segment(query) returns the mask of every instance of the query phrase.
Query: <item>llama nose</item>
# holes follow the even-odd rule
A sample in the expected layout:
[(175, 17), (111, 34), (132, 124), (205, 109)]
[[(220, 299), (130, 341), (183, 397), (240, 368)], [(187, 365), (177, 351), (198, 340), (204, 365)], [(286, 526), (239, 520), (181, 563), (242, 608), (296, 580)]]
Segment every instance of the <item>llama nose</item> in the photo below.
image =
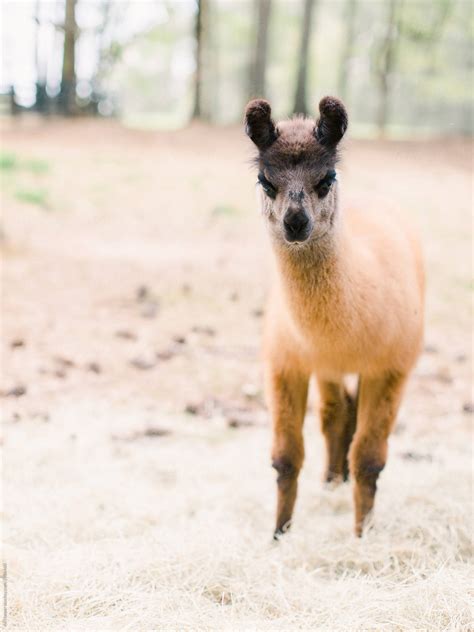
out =
[(286, 213), (283, 221), (286, 234), (286, 236), (290, 241), (294, 241), (305, 234), (309, 223), (309, 218), (303, 210), (294, 211), (289, 209)]

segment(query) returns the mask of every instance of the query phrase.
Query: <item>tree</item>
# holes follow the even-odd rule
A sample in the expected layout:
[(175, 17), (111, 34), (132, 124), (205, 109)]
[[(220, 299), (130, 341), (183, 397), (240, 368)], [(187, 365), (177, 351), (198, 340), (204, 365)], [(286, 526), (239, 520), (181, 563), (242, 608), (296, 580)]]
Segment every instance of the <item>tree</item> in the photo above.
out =
[(193, 118), (199, 118), (203, 116), (202, 98), (203, 70), (204, 44), (204, 24), (207, 0), (196, 0), (195, 37), (196, 50), (195, 59), (196, 64), (194, 90), (194, 97)]
[(47, 112), (48, 102), (48, 98), (46, 90), (46, 72), (40, 63), (39, 48), (39, 33), (41, 25), (40, 12), (40, 0), (36, 0), (34, 17), (35, 27), (35, 37), (34, 41), (35, 63), (36, 79), (35, 88), (35, 103), (34, 107), (36, 111), (43, 113)]
[(309, 50), (313, 12), (315, 4), (315, 0), (305, 0), (304, 4), (303, 21), (301, 33), (301, 37), (296, 89), (295, 93), (294, 112), (297, 113), (307, 114), (307, 85), (308, 63)]
[(63, 63), (62, 70), (61, 87), (59, 97), (59, 103), (61, 111), (66, 115), (74, 114), (76, 110), (75, 100), (76, 84), (75, 61), (75, 45), (78, 32), (76, 23), (75, 10), (77, 0), (66, 0), (65, 12), (64, 31)]
[(344, 102), (348, 97), (349, 89), (349, 69), (354, 47), (356, 19), (357, 11), (357, 0), (347, 0), (346, 9), (346, 21), (345, 35), (342, 54), (338, 84), (338, 95)]
[(265, 96), (266, 92), (266, 74), (267, 60), (268, 38), (268, 31), (272, 5), (271, 0), (255, 0), (256, 16), (256, 40), (252, 65), (250, 75), (250, 97)]
[(439, 45), (442, 39), (444, 31), (454, 9), (454, 0), (433, 0), (429, 8), (432, 10), (428, 13), (426, 9), (422, 7), (417, 12), (413, 5), (408, 5), (403, 16), (403, 20), (399, 19), (399, 31), (405, 38), (426, 49), (426, 57), (431, 72), (434, 73), (438, 62), (439, 52)]
[(377, 123), (380, 135), (384, 136), (389, 116), (390, 94), (391, 83), (395, 62), (397, 31), (397, 5), (400, 5), (400, 0), (389, 0), (387, 21), (385, 33), (378, 51), (376, 62), (376, 74), (379, 86), (379, 103), (377, 115)]

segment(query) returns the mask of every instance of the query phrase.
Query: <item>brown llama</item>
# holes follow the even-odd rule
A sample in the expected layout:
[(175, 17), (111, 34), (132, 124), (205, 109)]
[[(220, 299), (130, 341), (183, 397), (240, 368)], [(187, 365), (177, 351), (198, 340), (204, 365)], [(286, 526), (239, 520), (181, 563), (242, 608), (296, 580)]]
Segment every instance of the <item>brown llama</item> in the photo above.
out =
[[(272, 465), (278, 471), (275, 539), (289, 528), (297, 493), (297, 482), (304, 456), (302, 428), (306, 410), (309, 378), (314, 374), (320, 390), (322, 430), (327, 448), (325, 481), (347, 480), (349, 470), (354, 481), (355, 531), (360, 537), (366, 519), (374, 504), (377, 479), (386, 462), (388, 437), (394, 423), (408, 375), (416, 360), (422, 343), (424, 300), (424, 274), (419, 245), (407, 226), (388, 209), (376, 208), (377, 212), (340, 207), (338, 203), (337, 147), (346, 130), (348, 121), (344, 105), (337, 98), (325, 97), (319, 103), (319, 120), (298, 117), (275, 124), (268, 101), (257, 99), (247, 105), (245, 116), (246, 133), (258, 148), (257, 156), (260, 207), (271, 238), (274, 264), (273, 281), (264, 325), (265, 383), (273, 427)], [(358, 374), (358, 393), (351, 397), (344, 386), (344, 374)]]

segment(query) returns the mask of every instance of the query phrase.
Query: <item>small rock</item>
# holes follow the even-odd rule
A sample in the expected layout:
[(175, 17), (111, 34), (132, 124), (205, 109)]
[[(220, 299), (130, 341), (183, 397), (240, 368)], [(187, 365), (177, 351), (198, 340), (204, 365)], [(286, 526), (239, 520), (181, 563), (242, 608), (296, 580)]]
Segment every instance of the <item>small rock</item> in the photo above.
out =
[(192, 289), (191, 285), (187, 283), (183, 283), (181, 287), (181, 290), (184, 295), (188, 295), (191, 293)]
[(102, 369), (99, 363), (93, 361), (86, 364), (86, 370), (92, 372), (96, 374), (100, 374), (102, 371)]
[(22, 385), (18, 385), (6, 391), (5, 396), (8, 397), (20, 397), (25, 395), (27, 391), (26, 387)]
[(211, 337), (216, 335), (216, 330), (213, 328), (209, 326), (200, 326), (198, 325), (191, 328), (194, 333), (198, 333), (206, 335), (211, 336)]
[(251, 420), (252, 419), (237, 417), (232, 417), (227, 420), (227, 425), (231, 428), (250, 427), (256, 424)]
[(464, 413), (473, 414), (474, 412), (474, 403), (472, 402), (465, 402), (462, 409)]
[(261, 318), (263, 315), (265, 310), (258, 308), (251, 311), (252, 315), (256, 318)]
[(229, 300), (232, 302), (237, 302), (239, 299), (239, 295), (238, 293), (234, 291), (229, 296)]
[(20, 348), (25, 346), (25, 343), (23, 339), (22, 339), (16, 338), (18, 339), (13, 339), (10, 344), (10, 345), (12, 349)]
[(158, 313), (159, 309), (159, 305), (155, 300), (154, 302), (150, 302), (145, 305), (141, 311), (140, 314), (143, 318), (146, 318), (151, 319), (156, 317)]
[(138, 302), (142, 302), (146, 300), (149, 296), (150, 295), (149, 288), (145, 285), (140, 285), (136, 290), (136, 299)]
[(66, 357), (60, 356), (54, 356), (53, 360), (58, 364), (63, 367), (71, 368), (76, 366), (74, 361)]
[(136, 334), (130, 331), (126, 330), (119, 330), (115, 332), (116, 337), (127, 340), (137, 340), (137, 338)]
[(185, 412), (192, 415), (198, 415), (200, 411), (200, 405), (195, 403), (188, 403), (185, 408)]
[(169, 349), (165, 350), (156, 352), (156, 358), (163, 361), (166, 361), (170, 359), (175, 355), (176, 355), (174, 351), (172, 349)]
[(44, 412), (39, 411), (32, 413), (32, 418), (36, 419), (40, 419), (41, 421), (48, 422), (49, 420), (49, 414)]
[(140, 370), (149, 370), (155, 367), (157, 363), (153, 360), (151, 360), (140, 356), (135, 358), (130, 361), (131, 366)]
[(439, 350), (435, 345), (427, 343), (424, 348), (424, 352), (430, 354), (436, 354), (440, 351)]
[(453, 382), (453, 378), (450, 371), (448, 367), (439, 367), (435, 375), (436, 379), (443, 383), (450, 384)]
[(171, 434), (170, 430), (167, 429), (154, 426), (150, 426), (145, 429), (143, 433), (143, 436), (148, 437), (156, 437), (167, 436)]
[(53, 372), (53, 373), (57, 378), (64, 379), (67, 377), (67, 374), (65, 370), (63, 369), (58, 369)]
[(112, 435), (111, 438), (118, 441), (132, 441), (143, 438), (153, 438), (167, 436), (171, 434), (171, 431), (167, 429), (155, 426), (150, 426), (142, 430), (126, 435)]
[(423, 461), (432, 462), (433, 458), (432, 455), (428, 454), (423, 454), (410, 451), (406, 451), (408, 452), (401, 453), (400, 455), (404, 460), (419, 461)]
[(186, 340), (185, 336), (178, 335), (173, 337), (173, 341), (178, 344), (181, 345), (182, 345), (186, 344)]
[(465, 363), (467, 360), (467, 355), (463, 353), (462, 353), (455, 356), (455, 361), (458, 363)]

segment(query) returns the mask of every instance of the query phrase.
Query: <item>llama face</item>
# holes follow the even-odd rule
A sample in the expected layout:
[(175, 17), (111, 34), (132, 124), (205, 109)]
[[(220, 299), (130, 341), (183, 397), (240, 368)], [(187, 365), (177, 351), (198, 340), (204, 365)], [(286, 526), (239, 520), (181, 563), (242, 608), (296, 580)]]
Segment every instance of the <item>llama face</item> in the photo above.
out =
[[(247, 108), (246, 119), (246, 131), (259, 149), (257, 161), (260, 205), (273, 237), (284, 244), (299, 244), (310, 243), (319, 239), (331, 231), (337, 206), (337, 178), (335, 168), (337, 157), (336, 147), (347, 126), (347, 117), (341, 103), (327, 98), (320, 103), (321, 116), (317, 124), (313, 119), (295, 118), (275, 125), (270, 117), (270, 106), (264, 101), (252, 101)], [(324, 107), (324, 101), (328, 101), (331, 107), (329, 120)]]
[(315, 123), (309, 119), (296, 119), (278, 124), (278, 136), (274, 143), (264, 152), (260, 154), (258, 162), (258, 180), (260, 191), (260, 206), (272, 234), (277, 239), (289, 244), (299, 244), (318, 239), (330, 230), (333, 222), (337, 197), (337, 183), (335, 167), (336, 159), (335, 153), (322, 148), (313, 134)]

